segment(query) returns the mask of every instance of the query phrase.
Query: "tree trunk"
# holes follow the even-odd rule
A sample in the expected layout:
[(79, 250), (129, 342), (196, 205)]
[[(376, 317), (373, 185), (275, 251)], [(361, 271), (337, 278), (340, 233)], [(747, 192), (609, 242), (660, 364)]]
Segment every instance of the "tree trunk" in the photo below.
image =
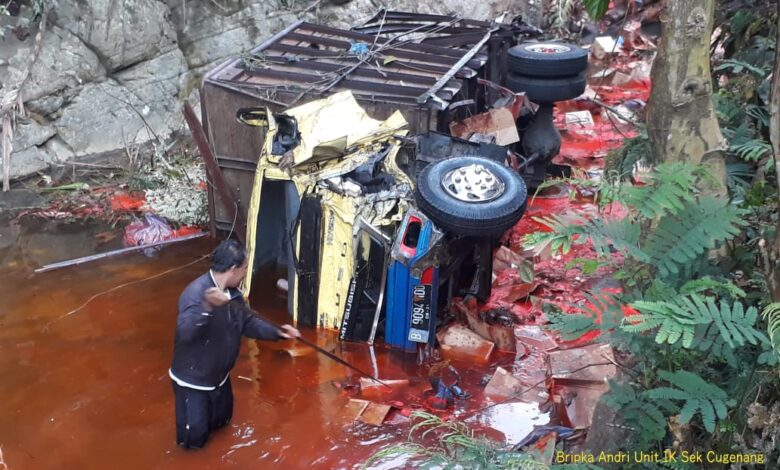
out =
[(710, 65), (710, 41), (713, 24), (715, 0), (664, 0), (664, 8), (660, 17), (662, 28), (661, 40), (652, 69), (652, 92), (648, 106), (647, 125), (653, 160), (659, 162), (682, 161), (707, 164), (713, 176), (723, 184), (719, 192), (725, 193), (725, 140), (722, 136), (711, 99), (712, 89)]
[[(777, 19), (775, 56), (774, 61), (773, 73), (771, 81), (770, 104), (769, 108), (770, 116), (770, 141), (772, 145), (778, 187), (780, 187), (780, 1), (777, 2)], [(770, 289), (773, 301), (780, 303), (780, 222), (779, 220), (776, 227), (776, 233), (774, 242), (772, 247), (770, 259), (769, 273)], [(778, 211), (780, 211), (780, 198), (778, 201)]]

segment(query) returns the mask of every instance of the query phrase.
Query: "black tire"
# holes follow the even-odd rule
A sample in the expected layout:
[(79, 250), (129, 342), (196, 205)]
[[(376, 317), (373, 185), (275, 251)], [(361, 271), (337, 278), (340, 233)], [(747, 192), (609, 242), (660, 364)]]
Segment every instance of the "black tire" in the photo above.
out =
[(586, 79), (583, 73), (574, 77), (556, 78), (536, 78), (509, 72), (507, 78), (506, 84), (509, 89), (515, 92), (525, 92), (527, 97), (532, 101), (537, 103), (563, 101), (573, 99), (579, 96), (585, 91), (586, 85)]
[[(507, 52), (507, 65), (509, 71), (531, 77), (551, 78), (573, 76), (585, 71), (588, 64), (588, 52), (581, 47), (571, 44), (555, 42), (547, 43), (525, 43), (510, 48)], [(551, 53), (539, 52), (532, 49), (545, 46), (545, 45), (568, 48), (568, 50)]]
[[(438, 226), (454, 235), (473, 236), (498, 236), (516, 224), (526, 210), (527, 190), (524, 181), (513, 171), (505, 165), (483, 157), (471, 156), (464, 156), (443, 160), (430, 164), (421, 171), (415, 186), (415, 196), (419, 209)], [(504, 192), (494, 200), (482, 202), (465, 202), (457, 199), (446, 192), (443, 187), (442, 180), (447, 173), (457, 168), (472, 164), (480, 164), (491, 172), (504, 183)]]

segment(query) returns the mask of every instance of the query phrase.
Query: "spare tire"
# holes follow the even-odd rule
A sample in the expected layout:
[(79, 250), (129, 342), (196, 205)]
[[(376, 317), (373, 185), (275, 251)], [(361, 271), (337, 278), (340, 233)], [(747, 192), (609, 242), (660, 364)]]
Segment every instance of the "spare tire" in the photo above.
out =
[(525, 184), (519, 175), (503, 164), (483, 157), (473, 156), (462, 156), (439, 161), (431, 164), (424, 168), (418, 177), (415, 187), (415, 196), (419, 209), (438, 226), (452, 234), (467, 236), (498, 236), (516, 224), (525, 212), (527, 196), (527, 190)]
[(588, 51), (576, 45), (558, 42), (548, 42), (544, 43), (523, 43), (507, 50), (507, 62), (509, 71), (527, 76), (538, 77), (563, 77), (576, 75), (584, 71), (588, 64)]
[(576, 98), (584, 92), (586, 87), (586, 79), (583, 73), (574, 77), (554, 78), (536, 78), (509, 72), (507, 76), (506, 87), (515, 92), (525, 92), (527, 97), (532, 101), (537, 103), (563, 101)]

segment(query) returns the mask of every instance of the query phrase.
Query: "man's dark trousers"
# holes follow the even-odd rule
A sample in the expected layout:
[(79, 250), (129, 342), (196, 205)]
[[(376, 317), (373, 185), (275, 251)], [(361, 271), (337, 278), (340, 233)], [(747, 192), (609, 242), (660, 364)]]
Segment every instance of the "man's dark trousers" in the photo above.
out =
[(229, 377), (225, 382), (214, 390), (204, 391), (181, 386), (173, 382), (173, 387), (175, 395), (175, 405), (177, 440), (178, 445), (187, 448), (202, 448), (208, 439), (211, 432), (228, 424), (232, 417), (233, 403), (233, 395)]

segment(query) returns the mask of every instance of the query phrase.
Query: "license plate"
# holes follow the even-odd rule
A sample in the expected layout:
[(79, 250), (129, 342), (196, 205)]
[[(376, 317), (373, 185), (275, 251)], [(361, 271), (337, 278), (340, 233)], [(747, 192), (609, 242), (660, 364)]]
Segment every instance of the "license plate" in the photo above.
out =
[(427, 284), (413, 286), (412, 297), (412, 308), (408, 340), (414, 342), (427, 343), (429, 338), (429, 329), (431, 317), (431, 292), (432, 286)]

